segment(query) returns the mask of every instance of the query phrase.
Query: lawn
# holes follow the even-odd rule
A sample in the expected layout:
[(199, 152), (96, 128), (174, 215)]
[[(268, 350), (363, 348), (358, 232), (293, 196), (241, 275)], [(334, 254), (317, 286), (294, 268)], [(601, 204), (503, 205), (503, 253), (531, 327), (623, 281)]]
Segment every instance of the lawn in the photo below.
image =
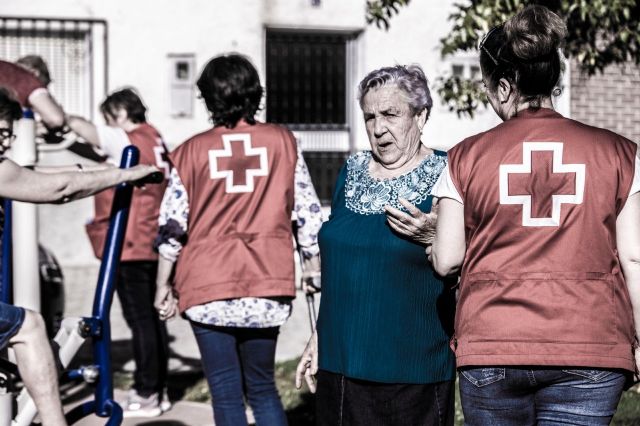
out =
[[(301, 391), (295, 390), (294, 382), (295, 370), (298, 362), (296, 359), (277, 363), (275, 372), (277, 385), (291, 426), (309, 426), (314, 425), (315, 414), (314, 412), (313, 395), (308, 392), (306, 385)], [(612, 422), (613, 426), (631, 426), (640, 424), (640, 389), (635, 388), (624, 393), (618, 407), (617, 412)], [(173, 398), (177, 397), (187, 400), (201, 402), (208, 402), (210, 398), (205, 378), (193, 378), (189, 380), (174, 380), (170, 377), (170, 393)], [(131, 386), (132, 379), (130, 373), (115, 373), (114, 382), (116, 387), (126, 389)], [(458, 394), (456, 386), (456, 398), (455, 421), (456, 426), (463, 424), (463, 417)]]

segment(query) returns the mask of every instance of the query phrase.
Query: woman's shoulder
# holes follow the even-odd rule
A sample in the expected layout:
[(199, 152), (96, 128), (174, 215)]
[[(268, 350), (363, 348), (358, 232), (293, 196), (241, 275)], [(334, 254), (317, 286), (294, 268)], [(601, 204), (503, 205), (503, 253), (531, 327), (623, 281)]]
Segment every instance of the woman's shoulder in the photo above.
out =
[(210, 139), (212, 135), (216, 132), (216, 128), (212, 128), (198, 133), (190, 137), (186, 140), (177, 146), (170, 154), (175, 155), (183, 154), (187, 151), (191, 150), (195, 148), (200, 144)]
[(372, 156), (371, 151), (367, 150), (363, 150), (350, 155), (346, 160), (345, 165), (348, 171), (353, 171), (368, 170), (368, 164)]
[(256, 124), (248, 125), (250, 129), (254, 132), (261, 132), (277, 134), (281, 135), (285, 135), (288, 137), (294, 137), (293, 132), (285, 126), (280, 124), (257, 121), (254, 123)]

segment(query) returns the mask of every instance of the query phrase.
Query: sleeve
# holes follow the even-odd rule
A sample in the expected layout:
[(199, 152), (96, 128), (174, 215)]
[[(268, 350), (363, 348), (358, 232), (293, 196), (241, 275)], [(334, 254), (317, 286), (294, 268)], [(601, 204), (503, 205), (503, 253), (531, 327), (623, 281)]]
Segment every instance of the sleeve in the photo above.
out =
[(32, 96), (37, 96), (39, 93), (47, 91), (46, 87), (40, 81), (33, 73), (13, 63), (9, 63), (2, 67), (2, 71), (5, 75), (3, 81), (7, 80), (6, 85), (9, 90), (14, 92), (16, 99), (24, 107), (32, 107), (30, 100)]
[(159, 230), (154, 242), (154, 247), (162, 257), (168, 260), (176, 261), (186, 241), (187, 237), (189, 210), (188, 196), (185, 188), (175, 168), (171, 172), (167, 187), (160, 207), (159, 218)]
[(302, 255), (306, 258), (313, 257), (319, 253), (318, 238), (318, 234), (323, 222), (320, 203), (314, 187), (299, 144), (297, 147), (297, 160), (294, 177), (294, 209), (296, 214), (297, 230), (297, 242), (301, 250)]
[(100, 144), (100, 148), (114, 165), (119, 165), (121, 160), (122, 152), (130, 143), (130, 141), (125, 131), (120, 128), (102, 125), (96, 125), (96, 130)]
[(462, 198), (458, 192), (452, 180), (449, 170), (449, 164), (447, 164), (434, 185), (431, 191), (431, 195), (438, 198), (449, 198), (457, 201), (464, 205)]
[(640, 159), (636, 154), (635, 162), (635, 166), (634, 175), (629, 195), (630, 196), (638, 192), (640, 192)]

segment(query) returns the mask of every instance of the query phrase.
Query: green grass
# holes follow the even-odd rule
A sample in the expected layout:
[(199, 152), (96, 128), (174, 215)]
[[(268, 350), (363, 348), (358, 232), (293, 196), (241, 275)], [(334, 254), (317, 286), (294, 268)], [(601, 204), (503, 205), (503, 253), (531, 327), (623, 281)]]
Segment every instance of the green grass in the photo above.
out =
[(623, 393), (621, 400), (619, 404), (615, 415), (611, 424), (615, 426), (631, 426), (640, 424), (640, 390), (637, 386)]
[[(275, 369), (276, 382), (289, 422), (293, 426), (305, 426), (315, 424), (315, 418), (313, 396), (304, 385), (300, 391), (295, 388), (294, 380), (298, 359), (295, 359), (277, 363)], [(624, 392), (611, 425), (616, 426), (632, 426), (640, 424), (640, 388), (636, 387)], [(210, 403), (210, 395), (205, 378), (200, 378), (180, 392), (183, 400)], [(132, 383), (132, 373), (115, 372), (114, 377), (114, 387), (122, 389), (129, 389)], [(464, 419), (461, 408), (458, 386), (456, 386), (455, 415), (455, 426), (462, 426)], [(176, 383), (170, 378), (170, 387), (174, 387)]]

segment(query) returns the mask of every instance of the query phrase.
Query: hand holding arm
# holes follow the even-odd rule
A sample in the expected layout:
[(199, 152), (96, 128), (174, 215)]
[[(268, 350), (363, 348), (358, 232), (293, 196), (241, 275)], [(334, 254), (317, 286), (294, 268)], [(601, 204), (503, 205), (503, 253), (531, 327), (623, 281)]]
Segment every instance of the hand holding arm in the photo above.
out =
[(392, 229), (400, 234), (409, 238), (414, 241), (424, 245), (431, 244), (435, 236), (435, 230), (438, 206), (434, 203), (430, 213), (425, 213), (403, 198), (398, 198), (399, 202), (407, 209), (408, 213), (402, 211), (387, 205), (384, 210), (387, 216), (387, 220)]

